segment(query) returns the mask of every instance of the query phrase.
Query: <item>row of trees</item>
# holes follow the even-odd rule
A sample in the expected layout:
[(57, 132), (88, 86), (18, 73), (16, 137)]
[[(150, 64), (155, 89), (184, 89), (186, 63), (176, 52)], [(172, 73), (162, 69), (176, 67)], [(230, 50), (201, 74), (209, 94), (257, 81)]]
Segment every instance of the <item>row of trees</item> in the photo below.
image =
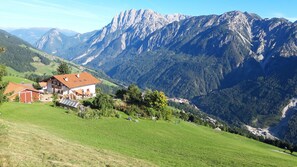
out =
[(172, 116), (172, 110), (171, 110), (166, 106), (168, 106), (167, 102), (167, 98), (163, 92), (161, 91), (153, 90), (155, 91), (150, 90), (146, 90), (143, 94), (137, 85), (133, 84), (128, 87), (128, 89), (121, 89), (116, 92), (116, 97), (120, 99), (125, 102), (128, 106), (117, 106), (117, 109), (124, 111), (126, 113), (131, 116), (151, 117), (155, 117), (159, 119), (161, 119), (170, 120)]
[(109, 95), (101, 92), (102, 91), (96, 92), (97, 96), (95, 98), (83, 101), (84, 106), (90, 106), (94, 111), (87, 111), (83, 114), (81, 114), (82, 117), (86, 117), (86, 115), (90, 115), (86, 112), (92, 113), (96, 117), (103, 115), (109, 116), (111, 115), (118, 116), (117, 111), (121, 111), (127, 114), (132, 117), (154, 117), (157, 119), (161, 119), (170, 120), (172, 116), (172, 110), (168, 108), (167, 99), (164, 93), (160, 91), (154, 91), (148, 90), (143, 93), (141, 91), (136, 85), (132, 84), (126, 89), (121, 89), (116, 92), (116, 99)]
[(121, 99), (126, 102), (130, 104), (140, 105), (144, 105), (147, 107), (153, 108), (157, 110), (161, 110), (165, 108), (168, 104), (167, 103), (167, 98), (163, 92), (155, 90), (155, 91), (150, 90), (146, 90), (143, 94), (137, 85), (133, 84), (129, 86), (128, 89), (121, 89), (116, 92), (116, 97)]
[(6, 85), (3, 81), (2, 78), (3, 80), (3, 75), (4, 77), (7, 73), (6, 71), (6, 67), (4, 65), (0, 65), (0, 105), (5, 101), (5, 97), (3, 93)]

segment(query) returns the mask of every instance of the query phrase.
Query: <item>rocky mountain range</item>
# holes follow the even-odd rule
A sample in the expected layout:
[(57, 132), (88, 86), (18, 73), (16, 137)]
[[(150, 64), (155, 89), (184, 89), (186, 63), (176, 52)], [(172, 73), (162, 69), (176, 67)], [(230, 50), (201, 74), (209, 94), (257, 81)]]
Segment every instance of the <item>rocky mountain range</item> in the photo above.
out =
[[(283, 19), (263, 19), (255, 14), (243, 13), (238, 11), (228, 12), (221, 15), (197, 16), (192, 17), (181, 15), (162, 15), (150, 10), (130, 10), (121, 13), (113, 18), (110, 24), (95, 32), (89, 33), (88, 35), (80, 34), (83, 38), (77, 38), (77, 36), (67, 37), (56, 30), (52, 30), (47, 33), (36, 43), (36, 47), (50, 53), (52, 53), (77, 63), (93, 67), (93, 68), (102, 69), (112, 77), (130, 83), (137, 83), (143, 87), (164, 89), (170, 96), (178, 96), (190, 98), (199, 95), (204, 95), (223, 86), (226, 87), (238, 82), (243, 79), (251, 77), (255, 77), (254, 72), (263, 73), (266, 66), (264, 65), (274, 56), (290, 57), (295, 55), (297, 51), (296, 43), (293, 32), (296, 24)], [(259, 69), (253, 67), (252, 71), (247, 71), (241, 78), (234, 78), (227, 81), (223, 81), (225, 77), (240, 66), (258, 65)], [(172, 73), (176, 74), (180, 73), (180, 76), (167, 77)], [(283, 33), (285, 33), (293, 38), (284, 38)], [(165, 60), (169, 61), (166, 65), (160, 66)], [(153, 62), (150, 62), (151, 57), (156, 57)], [(155, 69), (157, 75), (151, 75)], [(145, 65), (136, 61), (147, 62)], [(197, 66), (194, 72), (192, 66)], [(210, 60), (205, 63), (204, 59)], [(181, 90), (186, 87), (187, 91)], [(191, 70), (193, 73), (186, 73)]]
[(55, 55), (59, 53), (59, 55), (65, 52), (65, 50), (67, 51), (70, 47), (78, 45), (88, 40), (88, 38), (94, 34), (94, 32), (87, 33), (83, 34), (79, 34), (79, 33), (72, 36), (68, 36), (63, 34), (65, 33), (58, 31), (60, 30), (53, 28), (55, 29), (51, 29), (42, 36), (35, 44), (36, 48), (37, 48), (46, 52), (50, 54), (54, 54)]
[[(297, 77), (295, 64), (297, 52), (297, 22), (291, 22), (282, 18), (265, 19), (255, 14), (237, 11), (233, 11), (218, 15), (197, 16), (171, 15), (162, 15), (150, 10), (130, 10), (121, 13), (113, 18), (110, 24), (95, 32), (89, 38), (61, 49), (62, 44), (56, 46), (46, 38), (42, 43), (47, 47), (38, 47), (41, 49), (50, 47), (45, 45), (52, 45), (56, 50), (55, 54), (77, 63), (105, 71), (112, 78), (128, 83), (136, 83), (142, 87), (163, 90), (167, 95), (192, 99), (194, 103), (204, 111), (218, 117), (231, 124), (237, 125), (246, 124), (258, 127), (275, 126), (281, 118), (281, 110), (291, 98), (296, 96), (296, 87)], [(288, 137), (292, 141), (297, 141), (297, 135)], [(40, 46), (38, 41), (36, 46)]]
[[(36, 27), (37, 28), (24, 28), (9, 30), (7, 30), (9, 33), (14, 35), (26, 41), (32, 45), (34, 45), (36, 42), (38, 40), (48, 31), (53, 28), (47, 28), (49, 27), (44, 28), (40, 28)], [(60, 29), (58, 30), (67, 36), (72, 36), (78, 33), (71, 30), (64, 29)]]

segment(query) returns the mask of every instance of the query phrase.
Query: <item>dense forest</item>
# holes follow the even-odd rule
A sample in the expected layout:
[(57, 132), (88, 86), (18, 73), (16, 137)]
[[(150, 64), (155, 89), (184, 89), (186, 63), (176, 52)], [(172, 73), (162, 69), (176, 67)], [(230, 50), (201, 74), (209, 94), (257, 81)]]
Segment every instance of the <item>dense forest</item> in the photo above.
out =
[[(208, 95), (194, 98), (194, 103), (199, 106), (202, 110), (209, 114), (220, 117), (222, 119), (233, 125), (240, 126), (244, 124), (263, 127), (272, 126), (276, 125), (281, 119), (281, 111), (284, 106), (286, 106), (290, 99), (297, 95), (297, 66), (296, 68), (297, 58), (291, 57), (293, 58), (275, 58), (275, 60), (271, 62), (270, 69), (266, 69), (266, 73), (265, 76), (259, 76), (258, 79), (241, 81), (240, 83), (225, 89), (214, 91)], [(297, 141), (296, 129), (297, 125), (296, 118), (292, 117), (289, 122), (289, 126), (288, 127), (290, 132), (286, 134), (285, 138), (291, 141)]]
[(38, 60), (40, 62), (45, 65), (49, 65), (51, 61), (47, 58), (37, 53), (30, 50), (31, 45), (12, 35), (4, 31), (0, 30), (0, 60), (1, 63), (16, 70), (17, 71), (22, 72), (35, 71), (36, 69), (35, 67), (31, 65), (31, 63)]

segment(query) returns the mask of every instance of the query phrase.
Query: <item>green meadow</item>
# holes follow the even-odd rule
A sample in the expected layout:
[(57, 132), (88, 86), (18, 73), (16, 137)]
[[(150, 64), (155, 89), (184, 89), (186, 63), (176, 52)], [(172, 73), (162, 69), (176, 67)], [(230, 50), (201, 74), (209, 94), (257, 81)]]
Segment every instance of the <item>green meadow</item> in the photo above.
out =
[(3, 79), (3, 81), (7, 82), (22, 83), (34, 83), (34, 82), (25, 78), (14, 76), (4, 76)]
[[(128, 117), (123, 113), (121, 118), (105, 118), (88, 120), (80, 118), (73, 113), (69, 114), (65, 109), (52, 107), (50, 104), (38, 103), (30, 104), (12, 103), (4, 103), (0, 108), (0, 136), (7, 136), (7, 140), (15, 140), (22, 141), (25, 146), (27, 141), (28, 148), (32, 144), (36, 145), (40, 143), (37, 149), (30, 153), (30, 157), (24, 158), (20, 165), (24, 164), (31, 165), (29, 161), (33, 162), (39, 166), (47, 166), (48, 164), (58, 166), (69, 166), (80, 163), (79, 166), (90, 166), (98, 164), (112, 166), (225, 166), (275, 166), (279, 167), (284, 166), (296, 166), (297, 162), (297, 158), (295, 154), (284, 153), (282, 149), (252, 140), (241, 136), (215, 130), (210, 128), (181, 121), (180, 123), (163, 121), (156, 121), (140, 119), (139, 122), (129, 121), (124, 118)], [(8, 152), (0, 151), (0, 167), (2, 155), (2, 163), (13, 164), (17, 161), (15, 156), (19, 155), (18, 159), (22, 159), (21, 155), (15, 153), (22, 152), (22, 147), (13, 147), (16, 142), (10, 143), (5, 141), (0, 139), (0, 150), (9, 150)], [(33, 141), (26, 139), (25, 134), (29, 134), (37, 136)], [(81, 160), (75, 156), (80, 154), (85, 156), (80, 156)], [(19, 137), (14, 138), (14, 134)], [(91, 164), (98, 161), (98, 163)], [(25, 156), (26, 152), (22, 155)]]

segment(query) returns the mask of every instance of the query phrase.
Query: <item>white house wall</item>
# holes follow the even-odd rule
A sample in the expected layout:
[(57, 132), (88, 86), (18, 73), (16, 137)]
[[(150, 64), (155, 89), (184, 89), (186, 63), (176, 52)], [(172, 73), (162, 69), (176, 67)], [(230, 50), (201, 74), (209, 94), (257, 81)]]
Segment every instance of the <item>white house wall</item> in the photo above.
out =
[(49, 93), (53, 93), (52, 82), (53, 81), (49, 80), (47, 82), (47, 92)]
[(87, 89), (89, 89), (90, 93), (93, 94), (94, 97), (96, 93), (95, 85), (86, 85), (88, 86), (84, 86), (73, 88), (71, 89), (72, 93), (76, 93), (73, 91), (77, 90), (81, 90), (80, 89), (84, 90), (84, 92), (87, 92)]
[(55, 79), (54, 79), (47, 81), (47, 89), (48, 93), (53, 93), (52, 81), (58, 82), (62, 85), (61, 88), (62, 89), (59, 89), (55, 88), (55, 92), (56, 94), (58, 90), (62, 90), (63, 91), (63, 95), (66, 95), (70, 93), (69, 88), (62, 84), (62, 83)]
[[(81, 90), (81, 89), (85, 91), (83, 92), (87, 92), (87, 90), (88, 88), (90, 92), (94, 97), (96, 94), (96, 90), (95, 85), (88, 85), (74, 88), (70, 89), (61, 83), (62, 84), (62, 88), (61, 89), (57, 89), (56, 87), (55, 91), (57, 94), (57, 90), (63, 90), (63, 95), (71, 94), (71, 93), (75, 94), (75, 90)], [(58, 82), (60, 81), (53, 79), (55, 80), (48, 80), (47, 83), (47, 92), (49, 93), (53, 93), (52, 81), (54, 81)]]
[(64, 95), (70, 94), (70, 92), (69, 88), (63, 85), (62, 88), (63, 92), (63, 96)]

